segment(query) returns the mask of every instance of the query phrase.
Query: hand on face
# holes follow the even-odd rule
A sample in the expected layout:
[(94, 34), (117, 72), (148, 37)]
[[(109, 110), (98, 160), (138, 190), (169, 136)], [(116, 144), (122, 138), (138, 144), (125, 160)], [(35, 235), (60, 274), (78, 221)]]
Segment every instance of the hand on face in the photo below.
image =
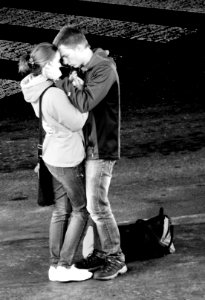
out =
[(59, 79), (60, 78), (62, 74), (60, 70), (59, 66), (56, 66), (58, 65), (52, 63), (52, 62), (48, 63), (47, 63), (42, 70), (42, 73), (45, 77), (54, 81)]

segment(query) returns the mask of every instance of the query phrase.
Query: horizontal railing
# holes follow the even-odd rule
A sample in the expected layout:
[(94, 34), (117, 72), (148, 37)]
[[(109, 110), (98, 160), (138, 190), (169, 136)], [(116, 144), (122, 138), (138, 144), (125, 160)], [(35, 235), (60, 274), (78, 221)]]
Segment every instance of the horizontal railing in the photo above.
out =
[(205, 28), (205, 12), (196, 12), (164, 9), (143, 7), (127, 5), (122, 5), (102, 3), (97, 2), (81, 1), (61, 1), (60, 5), (46, 5), (45, 7), (45, 2), (40, 0), (30, 1), (19, 0), (15, 2), (10, 0), (1, 0), (0, 6), (20, 8), (25, 9), (60, 13), (101, 18), (116, 20), (130, 21), (148, 24), (159, 24), (163, 25), (172, 26), (186, 27)]

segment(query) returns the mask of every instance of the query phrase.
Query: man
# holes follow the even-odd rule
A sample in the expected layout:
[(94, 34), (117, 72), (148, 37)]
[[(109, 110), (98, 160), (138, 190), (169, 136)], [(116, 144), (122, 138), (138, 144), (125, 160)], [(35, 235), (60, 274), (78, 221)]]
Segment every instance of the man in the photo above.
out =
[(107, 52), (100, 49), (92, 50), (84, 34), (76, 28), (71, 26), (64, 26), (55, 38), (54, 43), (58, 48), (64, 63), (72, 67), (80, 70), (80, 78), (74, 71), (70, 76), (56, 82), (57, 86), (63, 88), (67, 93), (72, 104), (82, 112), (89, 112), (89, 117), (84, 129), (86, 145), (86, 162), (85, 166), (86, 178), (86, 186), (87, 208), (93, 221), (96, 226), (96, 230), (99, 237), (100, 247), (95, 246), (93, 253), (75, 265), (79, 268), (91, 270), (95, 270), (93, 279), (104, 280), (112, 279), (119, 275), (127, 272), (127, 267), (125, 263), (125, 258), (120, 246), (120, 236), (117, 224), (112, 212), (111, 206), (108, 197), (108, 193), (114, 165), (120, 157), (120, 95), (119, 80), (114, 60), (107, 55)]

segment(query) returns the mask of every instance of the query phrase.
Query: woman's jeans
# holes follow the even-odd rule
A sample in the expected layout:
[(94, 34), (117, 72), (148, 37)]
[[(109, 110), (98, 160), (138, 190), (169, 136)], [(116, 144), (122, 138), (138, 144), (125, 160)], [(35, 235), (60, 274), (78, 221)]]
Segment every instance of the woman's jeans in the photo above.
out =
[(73, 264), (73, 260), (79, 245), (88, 220), (88, 213), (86, 207), (85, 181), (84, 174), (84, 163), (83, 163), (75, 167), (56, 167), (47, 165), (48, 169), (56, 180), (54, 180), (55, 194), (55, 204), (51, 219), (50, 226), (49, 239), (50, 257), (51, 265), (69, 266)]
[[(86, 160), (86, 186), (87, 208), (93, 221), (96, 226), (97, 232), (101, 245), (101, 249), (96, 249), (103, 253), (106, 257), (109, 256), (115, 256), (119, 259), (124, 261), (124, 255), (121, 250), (120, 245), (120, 235), (118, 227), (115, 219), (113, 215), (108, 197), (108, 193), (111, 180), (112, 176), (113, 168), (116, 161), (104, 160), (99, 159), (97, 160)], [(94, 240), (94, 242), (94, 247), (97, 248)], [(94, 229), (94, 234), (96, 235), (96, 231)], [(96, 236), (93, 237), (96, 241)]]

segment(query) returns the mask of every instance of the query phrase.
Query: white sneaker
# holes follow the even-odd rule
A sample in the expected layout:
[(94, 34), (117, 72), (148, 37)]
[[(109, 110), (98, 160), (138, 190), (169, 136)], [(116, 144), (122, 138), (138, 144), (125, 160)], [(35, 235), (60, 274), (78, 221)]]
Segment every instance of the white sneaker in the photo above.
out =
[(50, 281), (57, 281), (57, 267), (51, 266), (50, 267), (48, 271), (48, 277)]
[(57, 269), (57, 281), (63, 282), (74, 281), (83, 281), (89, 279), (93, 276), (93, 273), (89, 272), (88, 270), (84, 270), (78, 269), (73, 265), (68, 268), (62, 266), (58, 266)]

